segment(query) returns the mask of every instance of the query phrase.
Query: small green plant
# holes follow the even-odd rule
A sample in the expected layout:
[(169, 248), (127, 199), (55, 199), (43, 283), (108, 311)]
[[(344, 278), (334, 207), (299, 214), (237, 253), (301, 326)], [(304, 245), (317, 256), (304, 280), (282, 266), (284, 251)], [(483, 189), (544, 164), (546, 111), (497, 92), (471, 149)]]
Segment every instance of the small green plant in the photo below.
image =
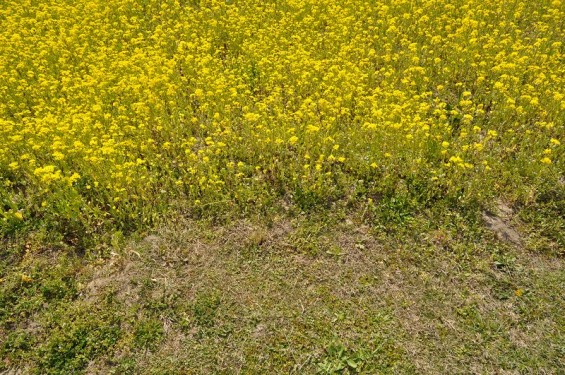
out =
[(196, 298), (192, 308), (193, 315), (196, 322), (201, 328), (209, 328), (214, 326), (216, 314), (219, 307), (221, 303), (220, 295), (216, 292), (205, 293), (199, 294)]
[(151, 350), (157, 347), (162, 338), (164, 334), (163, 324), (159, 320), (153, 319), (145, 319), (140, 322), (137, 326), (134, 335), (134, 342), (136, 346), (145, 349)]
[(39, 368), (42, 373), (51, 373), (55, 374), (68, 373), (75, 373), (83, 370), (88, 363), (98, 357), (107, 353), (116, 343), (120, 336), (120, 329), (118, 321), (103, 322), (97, 322), (95, 315), (87, 317), (85, 321), (73, 322), (68, 322), (62, 325), (52, 332), (51, 336), (41, 349), (41, 354), (39, 358)]
[(351, 350), (338, 343), (333, 343), (326, 350), (326, 357), (318, 365), (318, 372), (321, 374), (346, 374), (357, 373), (362, 370), (365, 363), (369, 356), (364, 350), (357, 351)]

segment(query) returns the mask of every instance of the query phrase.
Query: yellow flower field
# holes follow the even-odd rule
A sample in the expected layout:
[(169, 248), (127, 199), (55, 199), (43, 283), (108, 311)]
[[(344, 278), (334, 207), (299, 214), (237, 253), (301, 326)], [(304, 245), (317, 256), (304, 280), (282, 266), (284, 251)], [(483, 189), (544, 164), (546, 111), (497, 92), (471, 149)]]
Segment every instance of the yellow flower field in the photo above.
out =
[(505, 193), (524, 200), (543, 189), (544, 184), (562, 184), (565, 125), (565, 3), (558, 0), (479, 1), (471, 0), (367, 1), (288, 0), (284, 1), (186, 0), (85, 0), (65, 1), (4, 0), (0, 5), (0, 222), (0, 235), (44, 225), (73, 231), (75, 227), (128, 229), (148, 224), (172, 207), (202, 214), (219, 211), (257, 209), (287, 198), (306, 208), (341, 199), (354, 199), (360, 205), (378, 205), (380, 195), (408, 195), (421, 206), (440, 198), (481, 202)]

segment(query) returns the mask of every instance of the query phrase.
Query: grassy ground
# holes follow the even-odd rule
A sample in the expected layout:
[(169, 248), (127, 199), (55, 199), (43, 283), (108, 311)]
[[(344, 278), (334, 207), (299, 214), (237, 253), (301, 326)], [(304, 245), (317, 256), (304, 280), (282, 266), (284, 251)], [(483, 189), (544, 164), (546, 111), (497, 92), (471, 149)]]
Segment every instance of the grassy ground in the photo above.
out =
[(23, 258), (2, 259), (4, 279), (0, 285), (0, 345), (3, 373), (290, 373), (559, 373), (565, 367), (565, 298), (565, 267), (562, 247), (529, 216), (542, 211), (538, 206), (528, 217), (528, 207), (516, 214), (509, 206), (500, 204), (487, 215), (471, 215), (443, 208), (408, 216), (396, 225), (381, 225), (367, 220), (366, 213), (344, 208), (306, 214), (290, 207), (288, 211), (217, 224), (172, 217), (162, 229), (129, 241), (116, 237), (112, 248), (105, 249), (104, 256), (74, 253), (71, 248), (45, 249), (32, 242)]
[(1, 0), (0, 9), (0, 374), (353, 373), (511, 373), (565, 373), (565, 16), (562, 0), (483, 1), (479, 0), (229, 0)]

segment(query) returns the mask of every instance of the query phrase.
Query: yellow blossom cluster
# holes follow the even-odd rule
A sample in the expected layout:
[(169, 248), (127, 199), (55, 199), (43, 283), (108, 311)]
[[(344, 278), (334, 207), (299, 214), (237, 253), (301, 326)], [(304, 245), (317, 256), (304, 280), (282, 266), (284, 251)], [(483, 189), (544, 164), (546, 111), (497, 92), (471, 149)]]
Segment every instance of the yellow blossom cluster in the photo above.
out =
[(4, 229), (35, 217), (93, 218), (90, 222), (110, 220), (115, 223), (146, 222), (174, 202), (190, 206), (269, 204), (269, 199), (306, 192), (322, 198), (342, 196), (359, 184), (377, 191), (403, 180), (443, 195), (473, 185), (466, 193), (479, 195), (513, 180), (515, 184), (532, 184), (563, 172), (563, 140), (565, 133), (565, 3), (558, 0), (477, 1), (417, 0), (285, 0), (281, 1), (195, 0), (90, 0), (60, 1), (4, 0), (0, 6), (0, 219)]

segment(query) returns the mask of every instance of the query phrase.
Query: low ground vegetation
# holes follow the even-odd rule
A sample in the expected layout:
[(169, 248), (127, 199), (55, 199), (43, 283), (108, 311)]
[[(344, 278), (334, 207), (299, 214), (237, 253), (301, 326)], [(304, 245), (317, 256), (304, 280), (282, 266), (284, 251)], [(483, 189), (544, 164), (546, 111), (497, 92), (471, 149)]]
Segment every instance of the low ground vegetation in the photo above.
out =
[(565, 235), (565, 7), (561, 1), (342, 1), (96, 0), (56, 1), (8, 0), (0, 3), (0, 361), (0, 371), (28, 373), (267, 373), (556, 373), (565, 367), (564, 275)]

